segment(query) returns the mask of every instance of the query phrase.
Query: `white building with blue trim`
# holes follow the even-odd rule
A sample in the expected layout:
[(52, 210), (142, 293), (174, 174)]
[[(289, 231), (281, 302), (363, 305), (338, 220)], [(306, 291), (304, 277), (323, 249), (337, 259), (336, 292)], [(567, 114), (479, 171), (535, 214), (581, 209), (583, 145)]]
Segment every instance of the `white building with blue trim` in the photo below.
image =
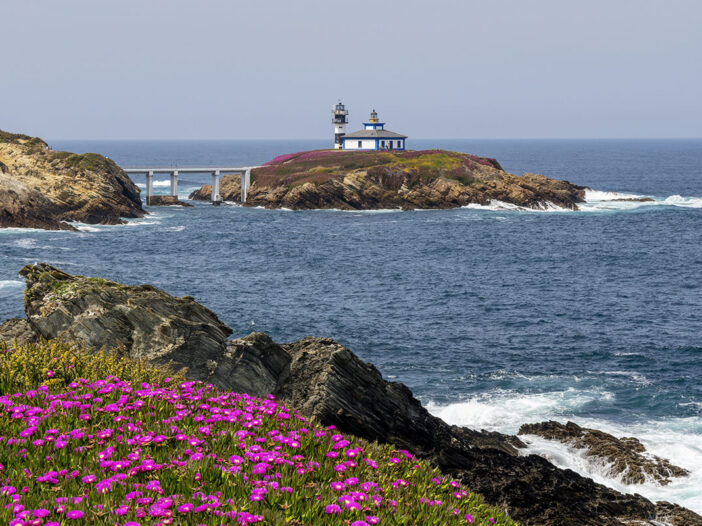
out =
[(344, 133), (348, 112), (339, 101), (333, 111), (335, 118), (335, 147), (347, 150), (405, 150), (407, 136), (388, 130), (384, 128), (385, 124), (379, 121), (377, 112), (373, 110), (370, 115), (369, 121), (364, 123), (364, 129), (348, 134)]

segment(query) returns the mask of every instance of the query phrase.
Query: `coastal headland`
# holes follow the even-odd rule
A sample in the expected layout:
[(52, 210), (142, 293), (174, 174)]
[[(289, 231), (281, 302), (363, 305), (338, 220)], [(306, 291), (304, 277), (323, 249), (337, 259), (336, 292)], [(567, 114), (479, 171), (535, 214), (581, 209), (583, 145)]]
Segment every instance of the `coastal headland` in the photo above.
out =
[[(257, 332), (231, 339), (232, 329), (191, 297), (175, 297), (150, 285), (127, 285), (100, 278), (72, 275), (50, 265), (44, 263), (25, 266), (19, 273), (26, 279), (25, 318), (9, 320), (0, 327), (0, 341), (32, 342), (42, 339), (59, 339), (93, 349), (103, 349), (180, 371), (187, 379), (208, 382), (219, 388), (259, 396), (270, 394), (323, 425), (334, 425), (345, 433), (406, 449), (483, 495), (487, 502), (503, 509), (522, 525), (701, 525), (702, 517), (682, 507), (665, 502), (654, 503), (639, 495), (621, 493), (568, 470), (559, 469), (540, 456), (525, 454), (523, 442), (519, 437), (449, 425), (429, 413), (402, 383), (385, 381), (380, 371), (332, 339), (309, 337), (287, 344), (278, 344), (265, 334)], [(581, 447), (599, 447), (626, 471), (645, 461), (641, 444), (630, 439), (619, 439), (587, 429), (551, 423), (522, 428), (521, 433), (535, 433), (558, 440), (582, 439)], [(665, 471), (666, 478), (686, 475), (685, 470), (654, 460)]]
[[(557, 180), (536, 174), (513, 175), (504, 171), (497, 160), (464, 153), (441, 150), (403, 151), (368, 151), (316, 150), (279, 156), (252, 171), (245, 205), (298, 210), (311, 209), (367, 210), (384, 209), (446, 209), (475, 204), (485, 205), (496, 200), (527, 208), (540, 209), (558, 207), (574, 210), (585, 200), (585, 188), (566, 181)], [(233, 175), (224, 175), (220, 184), (220, 193), (224, 201), (240, 202), (241, 188), (240, 177)], [(210, 200), (211, 186), (205, 185), (190, 195), (193, 200)]]
[(78, 155), (68, 152), (52, 151), (43, 139), (0, 131), (0, 227), (20, 227), (59, 230), (76, 230), (68, 222), (79, 222), (91, 224), (120, 224), (127, 218), (143, 217), (147, 212), (142, 208), (139, 189), (115, 162), (101, 155), (90, 153)]

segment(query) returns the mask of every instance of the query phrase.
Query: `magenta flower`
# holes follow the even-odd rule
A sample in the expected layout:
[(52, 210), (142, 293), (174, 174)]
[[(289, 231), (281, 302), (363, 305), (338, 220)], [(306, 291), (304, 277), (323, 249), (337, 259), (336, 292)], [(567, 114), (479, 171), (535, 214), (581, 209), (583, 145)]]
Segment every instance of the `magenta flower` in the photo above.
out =
[(78, 510), (70, 510), (66, 515), (67, 518), (71, 520), (75, 520), (83, 518), (84, 514), (82, 511)]
[(342, 510), (340, 506), (336, 504), (330, 504), (325, 507), (325, 513), (328, 514), (340, 514)]
[(179, 513), (189, 513), (193, 511), (194, 506), (190, 503), (179, 505), (177, 509)]

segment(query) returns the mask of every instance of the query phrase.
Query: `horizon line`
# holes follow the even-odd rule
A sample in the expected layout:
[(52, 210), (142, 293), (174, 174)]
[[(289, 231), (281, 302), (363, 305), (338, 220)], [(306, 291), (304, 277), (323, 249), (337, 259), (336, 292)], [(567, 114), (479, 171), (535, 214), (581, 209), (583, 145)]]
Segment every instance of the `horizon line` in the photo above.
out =
[[(599, 140), (702, 140), (702, 136), (673, 136), (655, 137), (650, 137), (480, 137), (442, 137), (442, 138), (430, 137), (426, 138), (420, 137), (408, 140), (413, 141), (430, 141), (453, 140), (476, 141), (525, 141), (536, 140), (541, 141), (545, 140), (554, 141), (560, 140), (567, 141), (590, 140), (594, 141)], [(189, 141), (193, 142), (202, 141), (296, 141), (329, 141), (329, 137), (317, 138), (300, 138), (296, 139), (286, 138), (76, 138), (48, 138), (43, 140), (50, 141), (101, 141), (124, 142), (171, 141)]]

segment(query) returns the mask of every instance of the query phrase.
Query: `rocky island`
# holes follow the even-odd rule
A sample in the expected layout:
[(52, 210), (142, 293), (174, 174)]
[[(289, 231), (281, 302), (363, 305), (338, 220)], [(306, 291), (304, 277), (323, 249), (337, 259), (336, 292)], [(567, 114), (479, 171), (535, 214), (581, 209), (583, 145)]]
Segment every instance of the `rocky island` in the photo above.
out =
[[(18, 343), (57, 338), (90, 348), (106, 350), (178, 370), (189, 379), (205, 381), (226, 390), (259, 396), (270, 394), (323, 425), (334, 425), (345, 433), (406, 449), (483, 495), (488, 503), (500, 507), (522, 525), (668, 525), (679, 526), (702, 525), (702, 517), (686, 509), (666, 502), (654, 503), (639, 495), (621, 493), (568, 470), (559, 469), (543, 458), (523, 452), (525, 444), (519, 437), (449, 425), (427, 411), (404, 384), (386, 381), (378, 370), (332, 339), (307, 337), (293, 343), (279, 344), (261, 332), (228, 340), (233, 331), (212, 312), (189, 297), (175, 297), (150, 285), (129, 286), (108, 280), (72, 275), (45, 263), (25, 266), (20, 273), (26, 280), (25, 303), (26, 318), (9, 320), (0, 327), (0, 342), (15, 339)], [(521, 434), (539, 434), (559, 440), (579, 437), (586, 441), (593, 431), (554, 423), (522, 428)], [(627, 445), (640, 454), (641, 444), (608, 436), (595, 437), (615, 445), (606, 454), (625, 462), (640, 460), (628, 453)], [(666, 476), (685, 476), (684, 470), (675, 473), (665, 464)]]
[(51, 150), (44, 141), (36, 137), (0, 131), (0, 227), (21, 227), (60, 230), (76, 230), (68, 222), (81, 222), (91, 224), (119, 224), (124, 222), (123, 218), (138, 218), (146, 214), (142, 207), (139, 189), (115, 162), (101, 155), (90, 153), (80, 155)]
[[(527, 208), (541, 209), (553, 206), (575, 210), (585, 198), (585, 188), (566, 181), (562, 181), (535, 174), (515, 175), (505, 172), (496, 160), (463, 153), (440, 150), (405, 151), (365, 151), (317, 150), (279, 156), (251, 172), (251, 185), (247, 193), (246, 206), (260, 206), (268, 208), (361, 210), (384, 209), (448, 209), (474, 204), (486, 205), (493, 201), (500, 201)], [(241, 186), (240, 177), (235, 175), (223, 175), (219, 189), (223, 200), (240, 202)], [(189, 196), (196, 200), (210, 200), (211, 186), (205, 185)]]

